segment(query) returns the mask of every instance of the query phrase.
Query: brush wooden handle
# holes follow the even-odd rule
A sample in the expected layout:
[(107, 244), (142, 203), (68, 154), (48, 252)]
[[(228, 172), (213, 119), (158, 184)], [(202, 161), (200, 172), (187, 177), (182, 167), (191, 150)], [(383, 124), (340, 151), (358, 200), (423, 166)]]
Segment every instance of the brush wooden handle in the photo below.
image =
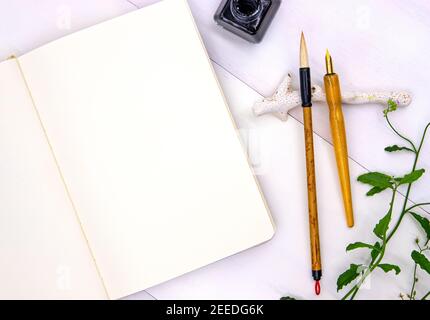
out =
[(314, 155), (313, 135), (312, 120), (312, 107), (303, 107), (304, 128), (306, 159), (307, 182), (308, 194), (309, 225), (310, 229), (311, 254), (312, 262), (312, 271), (321, 271), (321, 264), (318, 219), (317, 200), (315, 172)]
[(347, 223), (347, 227), (354, 227), (354, 222), (352, 200), (351, 192), (349, 166), (348, 161), (348, 152), (346, 134), (343, 114), (342, 109), (341, 94), (339, 80), (337, 74), (333, 73), (331, 74), (327, 74), (324, 78), (326, 97), (329, 108), (331, 130), (335, 153), (339, 178), (341, 187)]

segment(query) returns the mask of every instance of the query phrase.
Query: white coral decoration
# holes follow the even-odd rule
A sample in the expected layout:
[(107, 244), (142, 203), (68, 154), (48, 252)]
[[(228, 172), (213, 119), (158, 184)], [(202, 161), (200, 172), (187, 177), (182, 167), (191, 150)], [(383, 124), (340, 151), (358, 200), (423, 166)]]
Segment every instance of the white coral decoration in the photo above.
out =
[[(266, 98), (254, 104), (253, 111), (258, 116), (271, 113), (276, 115), (283, 120), (287, 120), (289, 110), (296, 107), (301, 106), (300, 92), (292, 89), (292, 78), (289, 73), (282, 82), (272, 97)], [(392, 99), (394, 101), (400, 106), (407, 106), (411, 103), (412, 99), (411, 95), (407, 92), (401, 91), (376, 91), (364, 92), (354, 91), (348, 92), (342, 92), (342, 102), (346, 104), (362, 104), (371, 103), (386, 104), (388, 100)], [(312, 100), (315, 102), (326, 102), (326, 97), (322, 88), (317, 85), (312, 85)]]

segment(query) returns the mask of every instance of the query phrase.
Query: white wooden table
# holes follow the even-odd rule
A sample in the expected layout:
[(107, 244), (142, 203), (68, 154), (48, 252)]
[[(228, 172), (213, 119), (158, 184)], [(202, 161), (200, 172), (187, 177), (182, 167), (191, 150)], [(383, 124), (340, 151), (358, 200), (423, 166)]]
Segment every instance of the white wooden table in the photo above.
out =
[[(295, 170), (304, 170), (301, 116), (300, 108), (291, 112), (292, 127), (271, 116), (254, 118), (250, 110), (254, 101), (271, 94), (286, 73), (291, 72), (297, 78), (299, 33), (303, 30), (307, 38), (314, 81), (321, 84), (324, 71), (324, 51), (329, 48), (344, 89), (408, 89), (415, 97), (412, 105), (393, 114), (393, 122), (398, 123), (403, 133), (416, 141), (430, 117), (429, 85), (425, 78), (430, 66), (428, 55), (430, 48), (430, 2), (423, 0), (402, 1), (398, 0), (284, 0), (280, 9), (263, 42), (259, 45), (249, 44), (215, 25), (212, 17), (221, 0), (189, 0), (192, 11), (238, 125), (251, 137), (253, 161), (258, 164), (257, 173), (277, 225), (277, 235), (270, 242), (223, 260), (130, 297), (130, 299), (253, 299), (278, 299), (285, 294), (307, 299), (317, 298), (313, 293), (313, 284), (309, 270), (308, 230), (305, 187), (288, 179)], [(321, 104), (314, 107), (314, 123), (317, 164), (319, 159), (329, 159), (332, 165), (324, 168), (317, 167), (317, 176), (324, 275), (320, 299), (334, 299), (342, 297), (336, 290), (336, 278), (351, 262), (359, 262), (367, 257), (367, 252), (344, 253), (347, 243), (358, 241), (375, 241), (372, 231), (374, 225), (386, 211), (389, 198), (388, 192), (374, 198), (364, 197), (367, 187), (354, 181), (352, 186), (355, 205), (356, 227), (349, 231), (345, 225), (329, 128), (327, 106)], [(20, 55), (43, 44), (80, 29), (150, 4), (158, 0), (2, 0), (0, 4), (0, 61), (12, 54)], [(353, 180), (367, 170), (386, 170), (399, 175), (411, 169), (412, 161), (408, 155), (392, 155), (383, 151), (385, 146), (400, 142), (385, 124), (380, 105), (344, 107)], [(409, 257), (416, 236), (422, 234), (415, 223), (406, 217), (398, 235), (391, 241), (386, 260), (401, 265), (402, 271), (399, 276), (376, 271), (357, 298), (365, 299), (398, 299), (399, 293), (409, 291), (412, 275), (412, 264)], [(414, 185), (412, 200), (419, 202), (430, 199), (430, 174)], [(424, 148), (420, 167), (430, 168), (430, 141)], [(430, 277), (422, 274), (418, 291), (422, 295), (430, 286)], [(291, 137), (297, 138), (301, 142), (291, 145)]]

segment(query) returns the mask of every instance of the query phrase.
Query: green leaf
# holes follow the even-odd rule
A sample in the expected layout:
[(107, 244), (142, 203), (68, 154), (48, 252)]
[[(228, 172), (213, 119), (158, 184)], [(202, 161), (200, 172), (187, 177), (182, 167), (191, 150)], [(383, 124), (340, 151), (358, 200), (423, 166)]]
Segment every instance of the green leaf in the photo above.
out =
[(373, 231), (374, 233), (378, 238), (383, 239), (385, 236), (389, 226), (389, 224), (391, 220), (391, 212), (388, 212), (378, 223), (375, 227)]
[(392, 187), (392, 177), (389, 176), (385, 174), (377, 172), (369, 172), (358, 177), (358, 181), (363, 183), (368, 184), (374, 187), (378, 187), (379, 188), (384, 189)]
[(421, 216), (421, 215), (411, 212), (411, 214), (417, 221), (421, 226), (425, 232), (427, 236), (427, 240), (429, 240), (430, 238), (430, 221), (426, 218)]
[(429, 274), (430, 274), (430, 261), (421, 253), (415, 250), (414, 250), (411, 254), (412, 259), (414, 260), (417, 265), (418, 265), (425, 271)]
[(383, 270), (383, 271), (387, 273), (391, 271), (395, 271), (396, 275), (398, 275), (401, 271), (400, 267), (396, 265), (388, 264), (380, 264), (377, 266)]
[(388, 188), (374, 187), (373, 188), (369, 190), (366, 194), (368, 196), (372, 196), (383, 191), (387, 189)]
[(397, 110), (398, 105), (397, 104), (394, 100), (391, 99), (387, 101), (387, 107), (383, 112), (386, 117), (387, 115), (387, 114), (396, 110)]
[(371, 245), (366, 243), (360, 242), (354, 242), (356, 243), (352, 243), (347, 246), (346, 251), (350, 251), (353, 250), (360, 248), (367, 248), (372, 249), (375, 247)]
[(381, 246), (379, 242), (377, 242), (374, 244), (374, 248), (371, 252), (372, 261), (373, 263), (376, 259), (378, 255), (381, 250)]
[(402, 146), (394, 145), (390, 146), (389, 146), (384, 149), (385, 151), (390, 152), (395, 152), (405, 150), (405, 151), (414, 152), (412, 149)]
[(416, 170), (400, 178), (395, 178), (395, 180), (400, 184), (398, 185), (408, 184), (412, 183), (416, 181), (424, 174), (425, 170), (423, 169), (418, 169), (420, 170)]
[(349, 284), (358, 277), (359, 274), (358, 269), (361, 265), (351, 264), (349, 269), (347, 270), (338, 277), (337, 282), (337, 291), (341, 290), (341, 289)]

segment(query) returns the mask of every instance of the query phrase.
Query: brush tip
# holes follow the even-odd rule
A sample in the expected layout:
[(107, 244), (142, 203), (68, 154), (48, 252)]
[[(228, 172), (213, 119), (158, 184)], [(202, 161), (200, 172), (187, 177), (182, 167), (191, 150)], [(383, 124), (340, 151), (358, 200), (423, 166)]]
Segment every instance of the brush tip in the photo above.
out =
[(309, 67), (308, 61), (308, 57), (306, 41), (305, 40), (303, 30), (301, 34), (300, 49), (300, 67), (302, 68)]
[(301, 32), (300, 41), (303, 46), (303, 43), (306, 43), (305, 38), (303, 31)]

